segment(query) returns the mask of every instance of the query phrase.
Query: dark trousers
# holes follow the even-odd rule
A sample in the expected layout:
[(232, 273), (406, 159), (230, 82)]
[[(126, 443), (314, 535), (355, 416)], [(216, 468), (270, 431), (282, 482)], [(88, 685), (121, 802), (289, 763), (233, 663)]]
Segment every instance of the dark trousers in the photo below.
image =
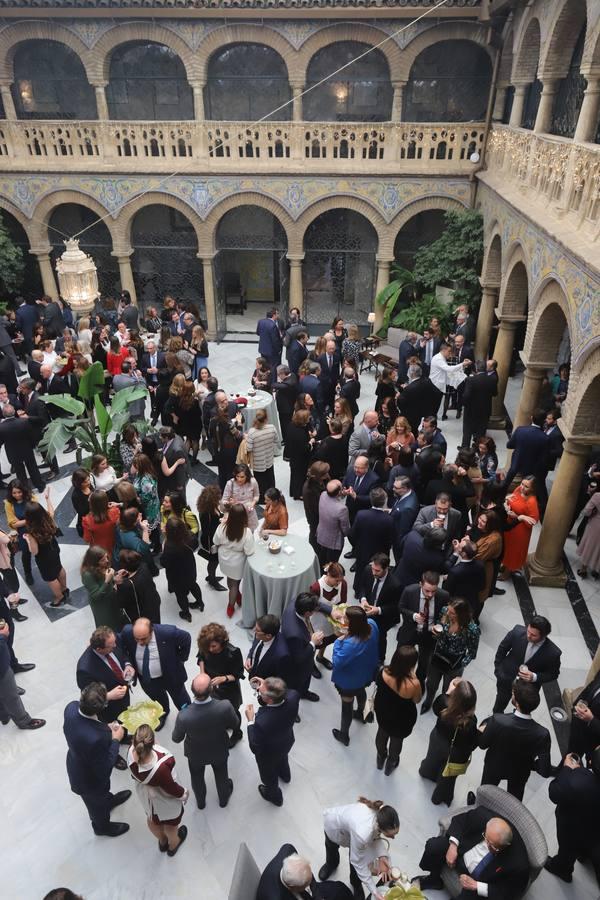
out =
[(340, 730), (344, 735), (348, 736), (353, 716), (354, 698), (356, 698), (357, 704), (357, 710), (362, 716), (366, 702), (366, 687), (361, 689), (350, 691), (346, 694), (340, 688), (341, 698), (341, 721)]
[(474, 440), (486, 434), (487, 426), (488, 421), (472, 417), (465, 408), (463, 419), (463, 432), (461, 444), (464, 447), (471, 447)]
[(159, 418), (160, 412), (158, 405), (158, 397), (156, 387), (156, 385), (148, 384), (149, 389), (149, 393), (151, 405), (151, 420), (152, 424), (155, 424)]
[(555, 865), (566, 875), (571, 875), (578, 857), (587, 857), (593, 866), (598, 884), (600, 885), (600, 841), (597, 830), (594, 834), (584, 834), (573, 829), (573, 820), (562, 821), (557, 814), (557, 822), (556, 826), (558, 843), (558, 852), (554, 859)]
[(272, 465), (271, 467), (262, 472), (254, 470), (253, 473), (258, 485), (260, 493), (259, 499), (259, 503), (264, 503), (264, 495), (267, 490), (275, 487), (275, 481), (274, 468)]
[(256, 756), (256, 760), (261, 781), (265, 788), (265, 798), (279, 803), (283, 798), (279, 783), (280, 777), (286, 784), (291, 780), (291, 776), (288, 759), (288, 754)]
[(509, 682), (497, 680), (497, 693), (493, 709), (493, 713), (503, 713), (511, 699), (512, 693), (512, 682)]
[(28, 448), (23, 450), (20, 456), (19, 461), (11, 463), (17, 476), (23, 483), (27, 483), (29, 477), (37, 490), (41, 492), (44, 490), (44, 482), (38, 467), (34, 452), (32, 448)]
[[(333, 841), (325, 833), (326, 865), (333, 872), (338, 868), (340, 860), (339, 845)], [(364, 896), (364, 891), (362, 882), (353, 866), (350, 863), (350, 882), (354, 891), (354, 896)]]
[(402, 750), (404, 739), (390, 736), (379, 725), (375, 741), (377, 753), (380, 757), (388, 757), (394, 762), (398, 760)]
[(210, 554), (208, 558), (207, 569), (207, 577), (210, 582), (215, 580), (217, 565), (218, 567), (218, 554)]
[(232, 476), (234, 466), (237, 454), (237, 448), (228, 448), (217, 451), (214, 456), (217, 462), (219, 486), (223, 492), (227, 482)]
[(309, 543), (313, 549), (319, 559), (319, 547), (318, 543), (316, 539), (316, 528), (309, 526), (309, 534), (308, 539)]
[(141, 685), (145, 693), (152, 699), (160, 703), (166, 713), (170, 712), (169, 695), (177, 709), (180, 709), (186, 704), (191, 702), (184, 683), (175, 685), (166, 681), (162, 677), (146, 681), (140, 680)]
[(110, 822), (110, 814), (113, 795), (110, 790), (108, 785), (106, 790), (98, 792), (85, 793), (80, 795), (87, 809), (94, 830), (105, 830)]
[(428, 669), (426, 681), (426, 700), (430, 705), (435, 698), (440, 682), (443, 678), (443, 691), (446, 692), (453, 678), (462, 676), (464, 669), (461, 667), (445, 671), (439, 668), (432, 660)]
[(430, 661), (434, 648), (434, 640), (428, 631), (419, 635), (417, 639), (417, 644), (419, 656), (416, 674), (422, 688), (424, 687)]
[(191, 593), (196, 602), (202, 603), (202, 593), (199, 584), (195, 583), (189, 586), (189, 590), (176, 590), (175, 594), (177, 602), (181, 611), (185, 612), (189, 612), (189, 606), (188, 593)]
[[(196, 763), (189, 757), (188, 762), (190, 772), (192, 787), (198, 806), (204, 806), (206, 800), (205, 765)], [(230, 788), (228, 772), (228, 762), (226, 758), (223, 762), (215, 762), (210, 764), (214, 775), (218, 798), (220, 803), (226, 803), (230, 794)]]
[(343, 548), (336, 549), (322, 546), (323, 545), (318, 544), (318, 549), (317, 554), (320, 566), (323, 567), (330, 562), (338, 562)]
[(506, 779), (507, 783), (507, 792), (522, 802), (525, 786), (529, 776), (529, 772), (523, 773), (510, 773), (508, 776), (492, 770), (485, 762), (483, 771), (481, 784), (490, 784), (498, 786), (500, 782)]

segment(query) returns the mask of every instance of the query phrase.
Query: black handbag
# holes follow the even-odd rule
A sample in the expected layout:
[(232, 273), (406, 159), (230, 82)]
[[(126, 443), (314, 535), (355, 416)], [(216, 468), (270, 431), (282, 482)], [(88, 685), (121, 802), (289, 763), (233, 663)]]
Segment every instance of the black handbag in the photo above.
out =
[(459, 668), (464, 654), (452, 654), (448, 652), (444, 653), (440, 652), (436, 649), (433, 654), (431, 660), (438, 669), (445, 673), (453, 670)]

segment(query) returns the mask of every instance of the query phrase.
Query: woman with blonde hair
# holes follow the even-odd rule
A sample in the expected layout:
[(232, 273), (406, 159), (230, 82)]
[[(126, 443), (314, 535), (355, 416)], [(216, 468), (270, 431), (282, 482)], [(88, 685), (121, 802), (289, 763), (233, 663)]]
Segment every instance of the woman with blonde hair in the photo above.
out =
[(187, 827), (180, 825), (189, 792), (178, 783), (175, 771), (175, 759), (170, 752), (155, 742), (155, 733), (149, 725), (143, 724), (137, 728), (128, 752), (127, 765), (136, 784), (136, 793), (146, 814), (148, 827), (151, 832), (158, 840), (159, 850), (172, 858), (187, 837)]
[(343, 340), (341, 348), (342, 359), (351, 363), (353, 366), (358, 367), (361, 358), (362, 350), (362, 342), (357, 324), (349, 324), (347, 328), (347, 337)]
[(274, 455), (278, 440), (277, 433), (274, 425), (268, 422), (267, 412), (263, 409), (259, 409), (256, 413), (252, 426), (246, 434), (246, 444), (248, 452), (252, 455), (252, 470), (259, 487), (259, 503), (263, 503), (266, 490), (275, 487), (274, 464)]
[(405, 416), (398, 416), (387, 434), (386, 439), (387, 455), (391, 458), (392, 466), (398, 465), (398, 454), (401, 449), (405, 449), (410, 450), (416, 442), (415, 436), (412, 432), (410, 424)]
[[(315, 341), (315, 345), (313, 350), (309, 352), (306, 362), (308, 363), (318, 361), (319, 357), (324, 355), (326, 352), (326, 348), (327, 340), (326, 336), (318, 336)], [(298, 374), (300, 378), (300, 370)]]
[(209, 354), (208, 344), (206, 339), (206, 335), (204, 329), (201, 325), (196, 325), (192, 327), (191, 338), (189, 345), (189, 351), (194, 355), (194, 361), (192, 367), (192, 378), (196, 380), (200, 369), (207, 366)]
[(183, 368), (183, 373), (186, 380), (190, 380), (192, 375), (192, 365), (193, 367), (195, 357), (190, 351), (184, 348), (183, 338), (177, 336), (170, 339), (168, 347), (169, 352), (174, 354)]

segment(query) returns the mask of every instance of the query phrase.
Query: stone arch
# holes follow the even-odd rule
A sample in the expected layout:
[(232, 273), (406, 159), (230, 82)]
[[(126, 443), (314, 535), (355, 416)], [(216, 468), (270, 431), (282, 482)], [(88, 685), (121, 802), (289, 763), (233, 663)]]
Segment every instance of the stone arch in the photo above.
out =
[(581, 70), (584, 74), (596, 72), (600, 72), (600, 17), (595, 26), (592, 27), (590, 22), (591, 16), (588, 16), (588, 24), (584, 49), (581, 66)]
[(481, 280), (485, 286), (499, 288), (501, 283), (502, 273), (502, 241), (500, 232), (495, 225), (483, 262)]
[(514, 48), (512, 82), (517, 83), (532, 83), (536, 77), (540, 60), (541, 32), (540, 23), (538, 17), (532, 17), (529, 21), (520, 40)]
[(138, 21), (120, 26), (109, 31), (98, 41), (91, 52), (92, 61), (93, 77), (96, 82), (108, 82), (109, 76), (111, 54), (117, 46), (133, 41), (145, 41), (162, 44), (168, 47), (179, 56), (183, 64), (190, 83), (198, 79), (199, 62), (197, 57), (183, 40), (172, 31), (156, 23)]
[(14, 56), (19, 44), (31, 40), (45, 40), (54, 41), (64, 44), (80, 58), (89, 82), (93, 84), (94, 67), (91, 53), (80, 38), (67, 28), (55, 22), (34, 21), (30, 22), (21, 22), (11, 25), (0, 32), (0, 79), (9, 83), (13, 83), (13, 68)]
[(188, 219), (196, 234), (199, 252), (201, 246), (206, 246), (206, 240), (204, 227), (196, 210), (186, 202), (165, 192), (159, 191), (151, 191), (140, 196), (130, 202), (122, 209), (117, 218), (115, 224), (114, 240), (121, 247), (131, 249), (131, 228), (134, 217), (144, 207), (152, 205), (165, 205), (177, 210)]
[(38, 244), (38, 236), (35, 230), (35, 223), (25, 216), (23, 212), (10, 201), (0, 196), (0, 208), (4, 210), (13, 216), (23, 228), (32, 248), (42, 246)]
[(499, 302), (499, 311), (500, 317), (523, 316), (527, 315), (529, 292), (529, 274), (530, 268), (522, 245), (519, 242), (508, 256), (509, 260), (501, 287)]
[[(296, 62), (296, 68), (299, 78), (305, 83), (309, 64), (313, 56), (320, 50), (331, 44), (350, 41), (363, 43), (373, 46), (380, 44), (388, 35), (376, 27), (360, 24), (345, 23), (327, 26), (321, 29), (304, 43), (299, 53)], [(386, 58), (389, 68), (391, 82), (399, 80), (402, 63), (403, 53), (393, 40), (389, 40), (379, 48)]]
[(307, 229), (313, 221), (323, 213), (335, 209), (347, 209), (357, 212), (365, 217), (374, 228), (378, 238), (378, 254), (382, 255), (384, 251), (381, 245), (386, 235), (386, 224), (380, 213), (367, 201), (345, 195), (336, 195), (329, 198), (318, 201), (307, 208), (296, 222), (297, 233), (300, 237), (303, 246), (304, 237)]
[(198, 74), (202, 81), (206, 81), (208, 70), (208, 62), (214, 53), (230, 44), (247, 43), (262, 44), (276, 51), (282, 58), (287, 67), (289, 80), (296, 79), (302, 76), (297, 65), (297, 52), (287, 39), (270, 28), (259, 25), (228, 25), (211, 32), (201, 43), (198, 52)]
[(449, 40), (466, 40), (471, 41), (485, 49), (493, 64), (494, 58), (494, 53), (487, 41), (487, 30), (481, 26), (465, 22), (452, 22), (431, 27), (422, 32), (408, 44), (400, 56), (399, 68), (392, 68), (392, 80), (408, 81), (412, 66), (416, 59), (423, 50), (439, 42)]
[(554, 366), (566, 325), (569, 330), (569, 337), (571, 337), (570, 314), (566, 291), (555, 277), (551, 276), (544, 281), (531, 300), (524, 350), (529, 364), (534, 366), (549, 363)]
[(469, 207), (454, 198), (438, 195), (431, 195), (414, 201), (403, 207), (389, 224), (384, 235), (384, 239), (380, 245), (379, 256), (386, 256), (388, 249), (392, 257), (395, 240), (398, 233), (410, 219), (424, 211), (433, 210), (448, 210), (463, 211)]
[(542, 81), (546, 78), (564, 78), (567, 74), (576, 42), (587, 17), (586, 0), (563, 0), (548, 29), (548, 36), (543, 45), (539, 65), (539, 76)]
[(204, 221), (203, 235), (205, 236), (198, 249), (205, 255), (212, 255), (216, 250), (216, 235), (219, 222), (226, 213), (233, 209), (243, 206), (257, 206), (268, 211), (280, 222), (286, 233), (289, 253), (302, 253), (302, 238), (298, 239), (298, 226), (287, 212), (277, 201), (255, 192), (247, 192), (226, 198), (215, 206)]
[(111, 236), (114, 245), (116, 241), (116, 229), (114, 221), (108, 214), (108, 210), (96, 199), (81, 191), (68, 190), (54, 192), (41, 199), (33, 211), (33, 215), (38, 221), (32, 223), (32, 227), (35, 231), (36, 237), (42, 244), (47, 244), (49, 239), (48, 234), (48, 224), (53, 211), (59, 206), (65, 204), (78, 204), (86, 207), (101, 217)]
[(563, 417), (573, 438), (596, 437), (600, 434), (600, 347), (596, 346), (585, 362), (585, 369), (570, 375), (569, 392), (563, 408)]

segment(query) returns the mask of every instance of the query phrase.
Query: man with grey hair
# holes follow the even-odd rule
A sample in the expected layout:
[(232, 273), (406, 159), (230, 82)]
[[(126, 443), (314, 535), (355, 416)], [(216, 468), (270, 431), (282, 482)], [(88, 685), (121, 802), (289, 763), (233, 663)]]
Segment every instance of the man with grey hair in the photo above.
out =
[(295, 741), (294, 732), (294, 725), (297, 716), (300, 696), (297, 691), (289, 690), (282, 678), (270, 677), (266, 679), (253, 679), (253, 685), (257, 691), (260, 708), (256, 713), (253, 704), (246, 705), (245, 714), (248, 724), (248, 738), (250, 749), (255, 756), (261, 780), (258, 790), (263, 799), (277, 806), (283, 805), (283, 796), (279, 784), (279, 778), (286, 784), (291, 780), (288, 755)]
[(353, 894), (344, 883), (331, 881), (317, 882), (314, 877), (309, 860), (297, 853), (295, 846), (285, 843), (267, 866), (262, 874), (255, 900), (298, 900), (298, 898), (317, 900), (352, 900)]

